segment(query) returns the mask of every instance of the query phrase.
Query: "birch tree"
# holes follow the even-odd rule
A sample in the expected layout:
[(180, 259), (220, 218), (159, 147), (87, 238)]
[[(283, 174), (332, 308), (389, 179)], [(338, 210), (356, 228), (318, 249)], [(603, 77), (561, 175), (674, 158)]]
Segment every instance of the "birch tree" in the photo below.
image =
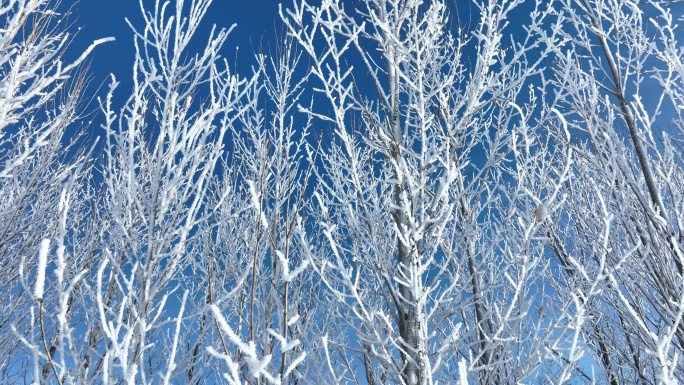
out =
[[(216, 165), (223, 153), (223, 143), (231, 127), (256, 101), (245, 98), (255, 86), (254, 78), (241, 78), (218, 53), (231, 30), (213, 28), (204, 48), (191, 56), (190, 45), (207, 10), (212, 1), (194, 0), (187, 5), (182, 0), (174, 4), (157, 2), (151, 9), (140, 3), (144, 24), (141, 28), (131, 25), (135, 38), (136, 55), (133, 70), (133, 91), (118, 113), (111, 102), (118, 83), (113, 77), (107, 98), (101, 102), (105, 118), (105, 186), (108, 232), (102, 248), (102, 261), (98, 267), (96, 281), (97, 325), (90, 330), (106, 349), (102, 357), (102, 381), (106, 383), (122, 379), (128, 383), (147, 383), (187, 376), (187, 347), (181, 341), (197, 338), (191, 331), (179, 326), (193, 320), (196, 313), (187, 315), (189, 297), (199, 294), (188, 290), (181, 278), (194, 252), (187, 247), (198, 234), (197, 229), (212, 217), (205, 204)], [(171, 316), (169, 303), (180, 303), (179, 309)], [(194, 311), (207, 312), (209, 303)]]
[[(544, 344), (567, 342), (573, 335), (541, 328), (530, 315), (536, 288), (535, 276), (548, 267), (542, 259), (543, 249), (535, 234), (542, 222), (533, 215), (536, 207), (555, 203), (557, 189), (567, 177), (572, 154), (559, 151), (557, 158), (566, 171), (542, 178), (550, 186), (549, 197), (529, 183), (539, 183), (535, 169), (553, 156), (535, 143), (534, 93), (523, 92), (531, 77), (539, 73), (546, 49), (530, 34), (526, 40), (503, 46), (508, 17), (521, 1), (492, 1), (473, 4), (480, 15), (473, 30), (451, 29), (448, 8), (444, 2), (365, 1), (352, 12), (335, 0), (316, 5), (301, 1), (281, 14), (289, 32), (310, 56), (318, 95), (330, 104), (299, 108), (330, 126), (334, 134), (333, 145), (324, 151), (312, 208), (322, 236), (309, 255), (312, 266), (339, 307), (333, 310), (344, 326), (326, 338), (330, 383), (353, 382), (418, 384), (466, 382), (469, 378), (482, 383), (516, 383), (533, 379), (538, 366), (549, 356)], [(539, 2), (530, 22), (539, 25), (547, 11)]]
[(557, 135), (557, 144), (573, 149), (578, 155), (572, 179), (565, 187), (568, 198), (549, 228), (550, 248), (562, 267), (556, 281), (569, 288), (591, 281), (601, 294), (584, 299), (587, 315), (582, 327), (586, 354), (593, 356), (605, 383), (638, 383), (674, 384), (683, 381), (681, 369), (684, 292), (681, 225), (682, 201), (681, 123), (682, 53), (677, 41), (680, 30), (673, 15), (676, 5), (661, 1), (578, 1), (559, 1), (554, 12), (562, 39), (555, 42), (555, 61), (549, 79), (555, 89), (546, 104), (564, 111), (572, 136)]
[(306, 221), (302, 213), (312, 169), (305, 156), (311, 128), (310, 121), (304, 120), (300, 126), (295, 119), (296, 104), (305, 88), (307, 75), (300, 67), (301, 54), (288, 39), (279, 42), (269, 55), (263, 53), (256, 56), (259, 72), (258, 86), (248, 99), (263, 101), (250, 105), (231, 131), (231, 152), (224, 165), (226, 169), (215, 189), (215, 207), (205, 233), (206, 245), (192, 280), (203, 277), (198, 283), (208, 289), (206, 297), (212, 304), (220, 335), (210, 348), (212, 355), (223, 361), (222, 372), (226, 381), (232, 384), (253, 383), (276, 384), (295, 383), (304, 376), (303, 362), (307, 356), (305, 344), (321, 312), (314, 310), (316, 284), (306, 270), (309, 261), (302, 256), (298, 225)]
[[(46, 335), (38, 326), (42, 314), (67, 305), (63, 298), (42, 295), (44, 268), (39, 262), (57, 246), (63, 257), (64, 223), (69, 197), (89, 193), (82, 189), (88, 166), (84, 164), (91, 146), (82, 138), (80, 104), (84, 98), (82, 94), (87, 82), (82, 63), (96, 46), (111, 39), (99, 39), (72, 61), (65, 61), (63, 56), (73, 38), (62, 26), (68, 15), (57, 13), (57, 6), (52, 2), (40, 0), (3, 2), (0, 6), (1, 29), (0, 34), (0, 285), (0, 355), (0, 375), (3, 381), (15, 381), (28, 371), (34, 374), (36, 381), (47, 373), (47, 366), (39, 366), (38, 359), (45, 365), (50, 359), (43, 360), (54, 347), (53, 336)], [(64, 273), (64, 261), (58, 260), (58, 271)], [(74, 209), (73, 216), (83, 215), (80, 209)]]

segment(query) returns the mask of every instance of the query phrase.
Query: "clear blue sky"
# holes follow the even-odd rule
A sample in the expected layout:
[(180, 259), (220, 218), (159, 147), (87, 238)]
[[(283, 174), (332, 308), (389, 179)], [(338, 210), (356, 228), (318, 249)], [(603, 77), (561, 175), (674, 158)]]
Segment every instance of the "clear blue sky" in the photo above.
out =
[[(111, 36), (115, 37), (116, 41), (99, 47), (94, 53), (91, 72), (94, 76), (95, 83), (99, 84), (107, 80), (108, 73), (114, 73), (120, 81), (128, 81), (132, 74), (131, 70), (134, 56), (133, 35), (125, 21), (126, 17), (136, 26), (142, 26), (141, 13), (138, 0), (81, 0), (73, 6), (73, 14), (76, 18), (70, 19), (75, 27), (82, 27), (70, 49), (70, 54), (75, 56), (96, 39)], [(205, 41), (213, 25), (228, 28), (234, 23), (238, 25), (232, 32), (223, 51), (223, 56), (232, 60), (235, 56), (235, 48), (239, 46), (239, 60), (246, 65), (254, 64), (253, 51), (258, 51), (260, 42), (263, 38), (264, 45), (274, 40), (276, 27), (280, 29), (277, 0), (214, 0), (209, 9), (208, 15), (204, 20), (198, 33), (199, 39)], [(145, 5), (152, 9), (156, 0), (143, 0)], [(71, 6), (71, 1), (66, 0), (64, 6)], [(185, 0), (187, 8), (192, 0)], [(283, 6), (289, 6), (291, 2), (285, 1)], [(238, 69), (247, 72), (248, 67)]]
[[(77, 18), (71, 20), (75, 27), (82, 27), (70, 49), (70, 53), (76, 56), (95, 39), (112, 36), (118, 40), (98, 48), (92, 59), (93, 68), (91, 72), (95, 77), (96, 84), (106, 80), (109, 73), (114, 73), (119, 80), (125, 81), (131, 77), (131, 68), (134, 54), (132, 34), (124, 19), (128, 18), (135, 26), (142, 26), (141, 14), (138, 0), (81, 0), (73, 6), (73, 15)], [(254, 63), (253, 56), (262, 41), (266, 53), (268, 42), (272, 44), (281, 27), (278, 12), (278, 3), (282, 2), (284, 8), (292, 7), (292, 0), (214, 0), (197, 36), (204, 42), (213, 24), (226, 29), (235, 23), (237, 27), (233, 30), (223, 51), (223, 56), (231, 60), (235, 58), (235, 47), (239, 46), (238, 65), (245, 65), (247, 68), (238, 68), (239, 72), (246, 75), (250, 65)], [(453, 0), (453, 4), (458, 4), (460, 20), (471, 29), (477, 21), (477, 17), (472, 18), (470, 14), (477, 9), (468, 1)], [(523, 30), (516, 27), (522, 20), (526, 21), (533, 2), (529, 2), (515, 11), (510, 20), (513, 28), (509, 33), (518, 34)], [(152, 10), (156, 0), (142, 0)], [(71, 6), (73, 0), (63, 0), (63, 7)], [(350, 0), (346, 4), (353, 7), (359, 0)], [(185, 0), (186, 9), (192, 0)]]
[[(81, 27), (80, 31), (69, 48), (66, 59), (78, 56), (93, 40), (106, 37), (114, 37), (117, 41), (98, 46), (91, 58), (91, 80), (90, 89), (85, 93), (85, 98), (105, 96), (111, 73), (115, 75), (120, 84), (114, 95), (115, 106), (120, 106), (129, 95), (132, 84), (132, 68), (134, 56), (133, 34), (126, 22), (126, 17), (136, 27), (143, 28), (139, 0), (81, 0), (74, 5), (72, 0), (63, 0), (63, 7), (72, 7), (74, 17), (70, 20), (74, 28)], [(206, 41), (214, 24), (219, 28), (229, 28), (232, 24), (236, 24), (221, 54), (232, 63), (237, 63), (237, 72), (244, 77), (250, 74), (250, 67), (255, 64), (254, 53), (259, 52), (262, 45), (264, 53), (274, 52), (269, 50), (269, 44), (273, 47), (277, 36), (283, 33), (278, 11), (278, 3), (282, 2), (284, 8), (292, 7), (292, 0), (214, 0), (196, 35), (198, 47), (190, 53), (198, 52)], [(479, 17), (472, 14), (478, 10), (470, 1), (454, 0), (450, 3), (453, 23), (461, 23), (468, 29), (475, 28)], [(521, 25), (527, 21), (534, 2), (530, 1), (514, 11), (510, 19), (510, 28), (507, 32), (523, 39)], [(87, 112), (96, 112), (93, 116), (94, 124), (90, 126), (96, 136), (102, 135), (98, 130), (102, 117), (95, 102), (91, 101), (87, 108)], [(352, 15), (353, 9), (361, 0), (347, 0), (343, 2)], [(154, 10), (155, 0), (142, 0), (149, 12)], [(325, 129), (326, 124), (315, 122), (316, 127)], [(323, 101), (316, 108), (324, 108), (328, 105)], [(186, 12), (192, 0), (185, 0)], [(176, 0), (171, 0), (171, 8), (175, 7)], [(303, 96), (307, 101), (312, 95), (307, 94)], [(239, 48), (236, 61), (236, 46)], [(305, 57), (303, 62), (309, 59)]]

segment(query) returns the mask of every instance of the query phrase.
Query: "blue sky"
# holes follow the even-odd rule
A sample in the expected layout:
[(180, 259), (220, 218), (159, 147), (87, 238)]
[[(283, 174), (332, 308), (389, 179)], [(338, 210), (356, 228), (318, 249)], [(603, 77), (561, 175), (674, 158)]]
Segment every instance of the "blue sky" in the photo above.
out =
[[(105, 37), (115, 37), (116, 41), (99, 47), (93, 55), (91, 73), (98, 85), (107, 80), (109, 73), (114, 73), (119, 81), (127, 82), (130, 77), (134, 54), (133, 35), (125, 21), (126, 17), (136, 26), (143, 27), (139, 0), (81, 0), (73, 6), (72, 26), (81, 28), (66, 57), (75, 57), (94, 40)], [(254, 62), (253, 54), (263, 45), (264, 51), (268, 52), (268, 44), (274, 42), (276, 37), (281, 31), (281, 24), (278, 14), (278, 4), (282, 2), (284, 8), (292, 7), (292, 0), (214, 0), (197, 34), (199, 41), (205, 42), (213, 25), (222, 28), (228, 28), (233, 24), (238, 24), (230, 36), (223, 50), (222, 55), (232, 61), (235, 57), (235, 49), (239, 46), (238, 63), (238, 72), (246, 76), (249, 72), (249, 68)], [(470, 3), (453, 0), (460, 8), (460, 19), (466, 26), (472, 28), (478, 19), (468, 15), (477, 9)], [(511, 22), (514, 34), (520, 33), (516, 25), (522, 20), (528, 21), (526, 17), (533, 7), (528, 3), (515, 10)], [(150, 10), (154, 7), (155, 0), (142, 0)], [(63, 7), (72, 6), (72, 1), (67, 0)], [(186, 9), (192, 0), (185, 0)], [(358, 0), (350, 0), (352, 7)]]
[[(141, 30), (144, 26), (139, 0), (81, 0), (72, 7), (72, 29), (81, 28), (66, 54), (67, 58), (76, 57), (95, 40), (106, 37), (114, 37), (116, 41), (99, 46), (91, 57), (91, 86), (84, 96), (88, 100), (92, 97), (104, 97), (110, 81), (109, 74), (114, 74), (120, 83), (114, 95), (115, 110), (121, 107), (128, 96), (132, 85), (132, 69), (134, 58), (133, 34), (125, 19)], [(294, 0), (213, 0), (208, 12), (195, 36), (197, 50), (190, 49), (191, 54), (201, 50), (214, 25), (221, 29), (236, 24), (220, 54), (231, 63), (237, 63), (237, 73), (242, 76), (250, 76), (252, 66), (257, 63), (253, 55), (257, 52), (271, 53), (278, 36), (283, 34), (281, 21), (278, 12), (278, 5), (281, 1), (284, 9), (292, 6)], [(453, 23), (461, 23), (468, 30), (474, 29), (479, 19), (477, 7), (470, 1), (452, 0), (449, 4)], [(524, 30), (520, 27), (529, 21), (529, 12), (535, 7), (532, 0), (514, 10), (509, 19), (510, 24), (506, 32), (519, 40), (524, 39)], [(87, 113), (93, 112), (91, 125), (86, 129), (96, 136), (103, 136), (99, 129), (103, 117), (94, 98), (86, 108)], [(314, 120), (314, 131), (322, 130), (325, 135), (334, 132), (327, 122)], [(328, 101), (315, 99), (314, 108), (325, 113), (329, 107)], [(361, 0), (342, 0), (350, 14), (354, 14), (353, 7), (361, 4)], [(142, 0), (149, 12), (154, 10), (155, 0)], [(305, 91), (300, 102), (306, 105), (314, 95)], [(300, 63), (300, 70), (305, 66), (309, 58), (304, 54)], [(295, 118), (305, 123), (304, 115), (295, 112)], [(475, 54), (472, 44), (465, 53), (470, 56)], [(353, 65), (357, 58), (355, 54), (347, 57)], [(64, 0), (63, 7), (72, 6), (72, 0)], [(193, 0), (184, 0), (186, 12)], [(171, 8), (175, 8), (176, 0), (171, 0)], [(311, 80), (314, 87), (318, 84), (315, 78)], [(229, 138), (226, 145), (231, 148)], [(376, 51), (373, 45), (370, 50)], [(374, 95), (372, 88), (369, 94)], [(161, 4), (166, 0), (158, 0)], [(451, 32), (457, 34), (455, 28)]]
[[(133, 34), (125, 21), (126, 17), (137, 27), (143, 26), (138, 0), (80, 0), (73, 8), (73, 14), (76, 18), (72, 20), (73, 26), (81, 28), (69, 50), (67, 57), (76, 56), (95, 39), (112, 36), (117, 40), (98, 47), (93, 56), (91, 73), (94, 77), (95, 85), (107, 81), (109, 73), (115, 74), (118, 80), (130, 81), (134, 55)], [(253, 53), (259, 50), (260, 40), (265, 46), (269, 42), (273, 42), (276, 35), (276, 24), (280, 30), (277, 0), (214, 0), (197, 34), (199, 40), (206, 41), (213, 24), (220, 28), (227, 28), (234, 24), (238, 24), (231, 34), (223, 51), (223, 56), (231, 60), (235, 58), (235, 48), (239, 47), (239, 64), (248, 66), (237, 70), (246, 75), (250, 65), (254, 63)], [(154, 8), (154, 0), (142, 0), (148, 8)], [(185, 0), (187, 8), (190, 0)], [(70, 1), (63, 6), (71, 6)], [(288, 1), (283, 6), (291, 5)]]

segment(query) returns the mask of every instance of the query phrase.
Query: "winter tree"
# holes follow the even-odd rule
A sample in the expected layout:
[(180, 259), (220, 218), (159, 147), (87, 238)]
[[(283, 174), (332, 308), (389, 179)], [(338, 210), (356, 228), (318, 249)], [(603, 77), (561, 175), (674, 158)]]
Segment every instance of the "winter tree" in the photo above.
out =
[[(540, 72), (548, 49), (535, 34), (504, 46), (509, 17), (522, 1), (476, 2), (477, 23), (472, 30), (458, 29), (445, 2), (367, 1), (350, 11), (340, 2), (328, 1), (319, 6), (301, 2), (282, 13), (289, 32), (312, 58), (312, 74), (319, 82), (316, 91), (330, 106), (300, 107), (308, 114), (329, 123), (334, 131), (335, 144), (322, 150), (322, 165), (311, 209), (321, 235), (308, 258), (328, 291), (340, 324), (329, 330), (330, 359), (330, 382), (351, 382), (419, 384), (465, 382), (470, 378), (481, 383), (518, 383), (539, 378), (538, 365), (552, 358), (544, 348), (569, 342), (573, 335), (557, 324), (543, 325), (530, 315), (544, 284), (536, 278), (549, 268), (536, 234), (543, 225), (537, 207), (556, 203), (558, 190), (569, 174), (571, 152), (550, 153), (545, 147), (535, 152), (535, 106), (538, 96), (528, 85)], [(531, 23), (540, 25), (550, 9), (538, 1)], [(552, 188), (547, 197), (532, 189), (539, 177)], [(567, 168), (559, 174), (544, 165), (554, 158)]]
[[(97, 40), (73, 62), (63, 61), (63, 55), (72, 38), (60, 25), (64, 18), (55, 12), (56, 4), (43, 0), (5, 1), (0, 4), (0, 16), (3, 26), (0, 32), (0, 283), (1, 308), (0, 325), (0, 374), (3, 382), (19, 382), (25, 373), (30, 372), (36, 380), (46, 377), (55, 368), (46, 357), (54, 352), (56, 342), (65, 336), (47, 335), (44, 330), (44, 315), (64, 311), (73, 304), (72, 298), (45, 295), (45, 270), (47, 254), (56, 249), (56, 284), (66, 289), (70, 286), (65, 271), (67, 262), (64, 255), (65, 221), (71, 200), (80, 199), (87, 201), (91, 190), (82, 184), (90, 166), (85, 162), (90, 157), (91, 146), (73, 129), (83, 123), (78, 107), (87, 84), (82, 63), (96, 46), (110, 39)], [(83, 216), (84, 205), (79, 205), (68, 214), (76, 217)]]
[[(213, 343), (212, 354), (226, 363), (228, 383), (239, 384), (246, 382), (281, 384), (293, 382), (302, 375), (300, 365), (307, 355), (302, 346), (309, 337), (320, 313), (314, 311), (316, 284), (306, 272), (309, 260), (302, 256), (298, 225), (304, 220), (301, 215), (312, 170), (305, 157), (311, 122), (304, 121), (302, 126), (297, 125), (293, 117), (297, 101), (302, 93), (307, 79), (306, 72), (300, 73), (301, 55), (286, 38), (268, 54), (258, 54), (257, 59), (259, 83), (247, 100), (266, 102), (247, 105), (238, 125), (232, 125), (231, 150), (220, 178), (216, 179), (213, 196), (209, 201), (213, 210), (197, 246), (201, 257), (188, 280), (212, 305), (220, 335)], [(202, 321), (202, 329), (209, 327)]]
[(549, 279), (555, 279), (561, 290), (572, 290), (587, 285), (595, 286), (593, 295), (585, 297), (581, 336), (585, 354), (592, 356), (601, 369), (603, 381), (610, 384), (631, 383), (678, 383), (684, 380), (681, 361), (684, 339), (682, 317), (684, 306), (684, 260), (682, 228), (682, 70), (683, 56), (677, 40), (682, 31), (675, 20), (676, 5), (662, 1), (559, 1), (553, 14), (560, 33), (552, 45), (555, 51), (547, 80), (554, 91), (544, 104), (563, 110), (571, 136), (559, 135), (551, 129), (556, 145), (571, 149), (577, 154), (570, 181), (563, 188), (566, 200), (548, 225), (549, 246), (561, 266)]
[[(246, 60), (246, 72), (224, 52), (235, 28), (215, 27), (203, 37), (200, 26), (212, 8), (212, 0), (138, 1), (141, 22), (128, 22), (136, 55), (127, 75), (110, 75), (107, 89), (91, 91), (84, 62), (105, 39), (96, 40), (72, 62), (62, 60), (71, 40), (60, 3), (46, 0), (0, 0), (0, 206), (0, 383), (75, 384), (227, 383), (232, 384), (421, 384), (622, 383), (675, 384), (684, 381), (682, 362), (684, 351), (684, 177), (682, 155), (684, 91), (679, 4), (657, 0), (474, 0), (466, 3), (437, 0), (296, 0), (279, 6), (284, 35)], [(98, 115), (84, 119), (83, 99), (98, 105)]]

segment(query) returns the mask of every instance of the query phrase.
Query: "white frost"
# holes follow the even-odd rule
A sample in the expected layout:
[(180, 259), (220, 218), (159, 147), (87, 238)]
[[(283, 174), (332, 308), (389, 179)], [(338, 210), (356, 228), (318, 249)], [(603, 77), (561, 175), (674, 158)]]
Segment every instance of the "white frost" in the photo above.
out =
[(34, 295), (36, 299), (42, 299), (44, 291), (45, 274), (47, 263), (47, 258), (49, 250), (50, 244), (50, 239), (47, 238), (42, 240), (40, 249), (35, 287)]

